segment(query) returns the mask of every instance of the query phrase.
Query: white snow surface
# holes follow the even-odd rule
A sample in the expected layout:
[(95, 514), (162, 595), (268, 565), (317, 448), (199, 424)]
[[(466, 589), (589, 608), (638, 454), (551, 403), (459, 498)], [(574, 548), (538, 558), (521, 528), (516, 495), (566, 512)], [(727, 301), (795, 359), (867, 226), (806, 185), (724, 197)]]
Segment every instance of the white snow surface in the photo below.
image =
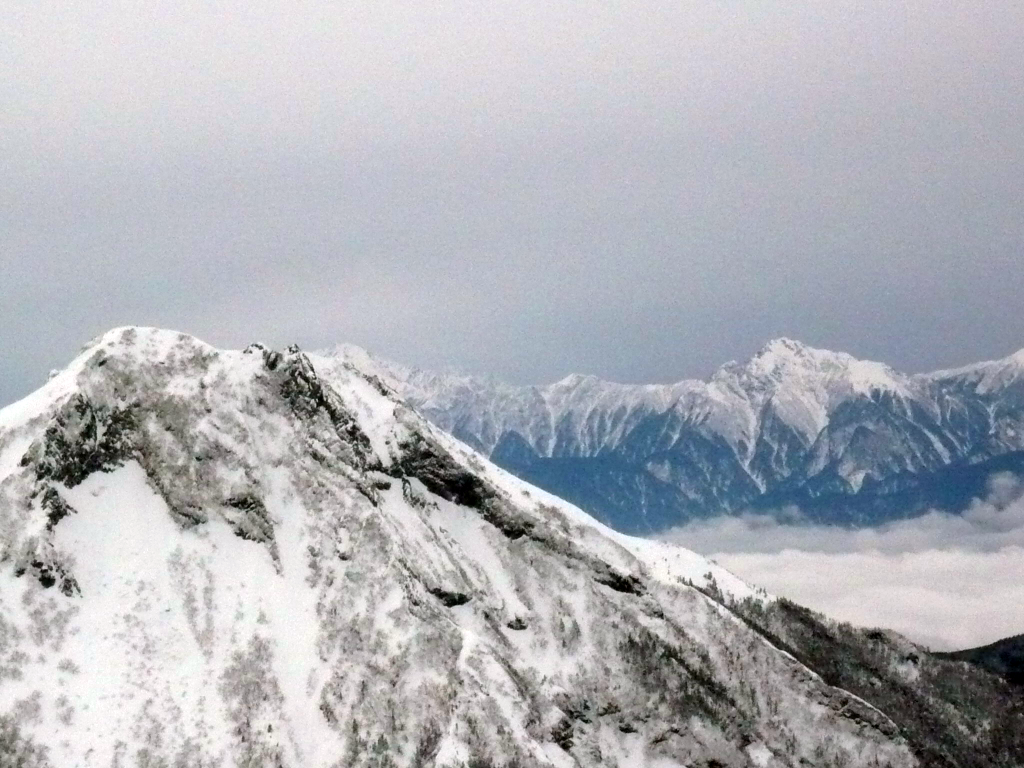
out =
[[(455, 433), (488, 456), (508, 433), (519, 434), (539, 457), (591, 457), (616, 452), (694, 499), (711, 494), (724, 512), (748, 501), (744, 483), (768, 492), (787, 480), (807, 480), (827, 469), (837, 471), (853, 493), (869, 478), (879, 481), (898, 471), (928, 472), (955, 461), (1024, 449), (1024, 431), (1019, 405), (1024, 399), (1024, 349), (1004, 359), (937, 373), (906, 375), (880, 364), (782, 338), (769, 342), (747, 363), (727, 362), (707, 380), (683, 380), (673, 384), (619, 384), (576, 373), (544, 386), (519, 386), (453, 372), (434, 373), (379, 360), (357, 347), (345, 344), (317, 354), (317, 364), (327, 377), (349, 362), (374, 373), (442, 429)], [(663, 461), (679, 445), (680, 457), (690, 449), (686, 441), (696, 434), (731, 451), (732, 459), (716, 457), (718, 464), (705, 481), (675, 475)], [(856, 409), (835, 420), (842, 407), (853, 404)], [(735, 500), (727, 485), (738, 482)], [(877, 408), (864, 407), (869, 402), (884, 403)]]
[[(344, 344), (316, 354), (327, 373), (333, 363), (349, 362), (372, 371), (429, 414), (446, 414), (445, 422), (460, 423), (464, 430), (479, 435), (481, 448), (488, 454), (503, 434), (511, 430), (523, 435), (540, 455), (595, 455), (601, 448), (612, 447), (643, 417), (677, 408), (681, 413), (699, 415), (707, 426), (742, 454), (754, 443), (764, 404), (771, 400), (777, 414), (810, 443), (823, 429), (833, 408), (851, 396), (885, 392), (910, 397), (922, 387), (920, 377), (901, 375), (882, 363), (859, 360), (847, 354), (814, 348), (784, 337), (767, 343), (747, 364), (726, 363), (707, 381), (688, 379), (672, 384), (622, 384), (607, 381), (574, 373), (553, 384), (541, 386), (515, 386), (488, 378), (455, 373), (432, 373), (379, 360), (361, 348)], [(481, 415), (491, 422), (474, 431), (472, 420), (484, 421)]]
[[(330, 359), (257, 347), (223, 352), (183, 334), (148, 328), (118, 328), (99, 338), (38, 392), (0, 412), (0, 719), (37, 761), (25, 766), (148, 766), (295, 767), (465, 765), (474, 760), (542, 766), (684, 766), (713, 759), (726, 766), (783, 766), (823, 758), (854, 764), (915, 765), (902, 740), (846, 718), (831, 703), (836, 691), (731, 613), (730, 601), (773, 599), (692, 551), (613, 532), (565, 502), (522, 482), (421, 418), (376, 377), (389, 372), (351, 350)], [(656, 386), (630, 395), (658, 409), (674, 397)], [(695, 693), (678, 659), (718, 686)], [(562, 382), (566, 394), (602, 382)], [(557, 408), (558, 384), (543, 396)], [(771, 372), (790, 363), (765, 359)], [(627, 396), (610, 385), (609, 398)]]

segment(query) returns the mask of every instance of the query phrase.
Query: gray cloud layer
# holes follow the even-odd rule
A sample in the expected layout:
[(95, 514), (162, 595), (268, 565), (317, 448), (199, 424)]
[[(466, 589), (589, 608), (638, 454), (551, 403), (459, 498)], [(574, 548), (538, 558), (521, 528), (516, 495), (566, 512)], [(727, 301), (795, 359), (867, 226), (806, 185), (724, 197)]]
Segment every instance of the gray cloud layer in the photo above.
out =
[(993, 552), (970, 552), (959, 550), (936, 550), (910, 553), (856, 552), (836, 554), (787, 550), (777, 554), (721, 553), (713, 558), (743, 578), (835, 618), (861, 626), (891, 628), (934, 650), (955, 650), (974, 647), (1024, 632), (1021, 607), (1024, 603), (1024, 548), (1016, 546)]
[(426, 365), (450, 363), (522, 380), (550, 380), (572, 369), (628, 380), (662, 380), (703, 373), (730, 357), (745, 357), (771, 335), (786, 334), (916, 370), (1003, 355), (1024, 345), (1024, 316), (1014, 310), (1023, 290), (1024, 115), (1019, 66), (1024, 43), (1024, 6), (996, 2), (820, 3), (646, 3), (642, 8), (590, 3), (243, 3), (6, 3), (0, 14), (0, 268), (0, 403), (31, 390), (90, 336), (118, 323), (148, 323), (181, 328), (220, 344), (355, 341), (399, 360)]
[(975, 501), (962, 516), (935, 511), (924, 516), (871, 529), (846, 529), (829, 526), (781, 523), (766, 517), (721, 518), (689, 524), (665, 535), (667, 539), (709, 555), (745, 579), (839, 619), (860, 625), (889, 627), (936, 649), (946, 650), (976, 646), (1024, 631), (1024, 484), (1012, 475), (994, 476), (987, 499)]
[(1024, 501), (1021, 481), (1012, 475), (1003, 473), (992, 477), (988, 499), (975, 501), (961, 516), (935, 510), (921, 516), (872, 528), (844, 528), (835, 526), (801, 523), (798, 509), (793, 509), (788, 516), (793, 522), (781, 522), (773, 517), (757, 515), (715, 518), (697, 521), (664, 533), (664, 538), (701, 552), (779, 553), (789, 549), (821, 553), (878, 552), (889, 554), (908, 552), (923, 552), (938, 549), (955, 549), (971, 552), (993, 552), (1009, 546), (1024, 546)]

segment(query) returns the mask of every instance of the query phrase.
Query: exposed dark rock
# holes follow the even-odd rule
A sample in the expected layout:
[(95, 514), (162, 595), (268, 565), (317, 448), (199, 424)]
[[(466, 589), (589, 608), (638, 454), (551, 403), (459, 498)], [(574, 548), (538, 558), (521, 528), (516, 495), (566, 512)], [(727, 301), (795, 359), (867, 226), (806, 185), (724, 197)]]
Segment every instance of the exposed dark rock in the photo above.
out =
[(6, 714), (0, 716), (0, 767), (5, 768), (51, 768), (52, 764), (48, 757), (47, 749), (36, 744), (30, 737), (23, 735), (17, 718)]
[[(209, 516), (191, 495), (180, 491), (182, 486), (189, 487), (196, 482), (192, 474), (181, 471), (188, 468), (176, 468), (182, 477), (175, 477), (175, 469), (168, 470), (166, 463), (160, 460), (155, 451), (151, 453), (144, 449), (139, 451), (138, 458), (150, 486), (165, 502), (174, 521), (183, 528), (191, 528), (209, 521)], [(181, 479), (188, 479), (189, 483), (183, 483)]]
[(497, 491), (476, 475), (458, 463), (440, 445), (415, 431), (412, 436), (399, 444), (400, 456), (387, 471), (396, 477), (417, 479), (432, 493), (454, 503), (474, 509), (489, 523), (497, 528), (507, 537), (514, 540), (530, 534), (534, 529), (533, 522), (518, 513), (505, 503)]
[(36, 579), (42, 587), (47, 589), (57, 586), (62, 594), (68, 597), (81, 596), (81, 590), (75, 578), (67, 572), (63, 565), (40, 559), (33, 559), (27, 563), (19, 566), (15, 570), (15, 576), (19, 578), (27, 574)]
[[(289, 347), (280, 369), (282, 376), (280, 392), (296, 414), (307, 421), (315, 420), (320, 414), (326, 415), (336, 434), (353, 452), (353, 459), (364, 468), (369, 464), (372, 454), (372, 448), (369, 439), (360, 427), (356, 418), (346, 407), (339, 396), (327, 385), (321, 381), (307, 356), (294, 347)], [(272, 371), (279, 366), (276, 362)]]
[(264, 364), (268, 370), (272, 371), (276, 370), (283, 358), (282, 354), (276, 351), (266, 350), (264, 353)]
[(274, 529), (268, 510), (262, 501), (254, 495), (247, 494), (229, 498), (224, 504), (242, 513), (233, 519), (233, 530), (236, 535), (247, 540), (263, 543), (274, 542)]
[(411, 437), (398, 445), (401, 453), (391, 470), (401, 476), (416, 478), (432, 493), (454, 503), (482, 511), (486, 502), (494, 498), (496, 494), (484, 481), (460, 465), (442, 448), (418, 433), (414, 433)]
[(137, 425), (134, 410), (130, 407), (114, 407), (96, 406), (83, 394), (75, 394), (56, 414), (46, 431), (41, 445), (34, 445), (24, 463), (35, 463), (37, 477), (41, 480), (48, 479), (73, 487), (95, 472), (108, 471), (120, 466), (134, 454)]
[(43, 491), (41, 503), (47, 514), (47, 530), (52, 530), (62, 519), (75, 512), (74, 508), (67, 504), (57, 491), (52, 486), (47, 485)]
[(591, 708), (588, 702), (584, 700), (574, 702), (570, 701), (563, 704), (562, 709), (572, 720), (586, 724), (592, 724)]
[(517, 616), (505, 625), (510, 629), (516, 631), (521, 631), (526, 629), (528, 625), (521, 617)]
[(573, 724), (571, 718), (565, 717), (558, 722), (551, 730), (551, 740), (565, 751), (570, 751), (574, 743), (573, 736)]
[(395, 392), (388, 386), (376, 375), (361, 374), (363, 379), (369, 383), (378, 393), (386, 397), (395, 397)]
[(503, 533), (508, 539), (515, 540), (527, 536), (532, 536), (535, 529), (533, 522), (517, 513), (500, 499), (495, 499), (485, 505), (480, 514), (484, 519)]
[(643, 583), (640, 579), (631, 574), (621, 574), (615, 571), (610, 567), (602, 563), (603, 566), (595, 576), (596, 580), (600, 583), (616, 591), (628, 594), (643, 595), (645, 591)]
[(455, 591), (450, 591), (437, 587), (430, 587), (427, 591), (441, 602), (447, 607), (454, 607), (468, 603), (471, 598), (464, 593)]

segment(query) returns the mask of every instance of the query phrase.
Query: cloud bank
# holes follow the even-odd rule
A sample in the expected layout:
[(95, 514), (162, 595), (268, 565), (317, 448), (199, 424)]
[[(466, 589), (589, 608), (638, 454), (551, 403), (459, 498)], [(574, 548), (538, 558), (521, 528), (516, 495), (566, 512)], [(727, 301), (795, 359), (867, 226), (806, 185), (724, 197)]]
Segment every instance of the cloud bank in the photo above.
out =
[(708, 555), (747, 580), (841, 620), (860, 625), (890, 627), (938, 651), (975, 646), (1024, 631), (1024, 487), (1018, 478), (1004, 474), (992, 477), (988, 498), (975, 501), (962, 516), (933, 511), (923, 516), (870, 529), (852, 529), (778, 521), (764, 515), (699, 521), (669, 531), (664, 538)]
[(1000, 638), (1024, 633), (1024, 548), (1017, 546), (985, 553), (950, 550), (938, 550), (900, 554), (878, 552), (828, 553), (787, 550), (776, 554), (750, 553), (713, 553), (712, 558), (744, 579), (840, 620), (863, 626), (878, 626), (893, 629), (935, 650), (954, 650), (986, 644)]

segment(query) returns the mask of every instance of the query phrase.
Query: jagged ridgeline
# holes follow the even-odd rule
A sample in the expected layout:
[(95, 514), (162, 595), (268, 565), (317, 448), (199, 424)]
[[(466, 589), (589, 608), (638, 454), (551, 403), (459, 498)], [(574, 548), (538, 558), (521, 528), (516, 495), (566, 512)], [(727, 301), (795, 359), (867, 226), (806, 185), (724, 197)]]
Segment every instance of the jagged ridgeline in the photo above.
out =
[(725, 364), (708, 381), (686, 380), (670, 385), (618, 384), (576, 374), (549, 386), (515, 386), (479, 377), (421, 371), (374, 359), (359, 348), (344, 345), (324, 353), (322, 367), (329, 378), (333, 362), (351, 361), (386, 378), (429, 419), (518, 476), (576, 504), (622, 532), (652, 533), (697, 518), (752, 510), (789, 516), (796, 505), (808, 520), (845, 525), (872, 525), (937, 509), (958, 512), (989, 493), (988, 480), (998, 473), (1024, 474), (1024, 350), (1000, 360), (930, 374), (904, 375), (880, 364), (778, 338), (745, 364)]
[(219, 351), (189, 336), (151, 329), (123, 328), (102, 336), (36, 393), (0, 412), (0, 766), (6, 768), (235, 766), (249, 768), (623, 766), (1008, 766), (1021, 764), (1021, 716), (1004, 682), (964, 663), (936, 660), (899, 636), (842, 626), (756, 590), (690, 551), (613, 532), (557, 498), (514, 478), (422, 419), (379, 379), (353, 366), (332, 365), (330, 383), (299, 349)]

